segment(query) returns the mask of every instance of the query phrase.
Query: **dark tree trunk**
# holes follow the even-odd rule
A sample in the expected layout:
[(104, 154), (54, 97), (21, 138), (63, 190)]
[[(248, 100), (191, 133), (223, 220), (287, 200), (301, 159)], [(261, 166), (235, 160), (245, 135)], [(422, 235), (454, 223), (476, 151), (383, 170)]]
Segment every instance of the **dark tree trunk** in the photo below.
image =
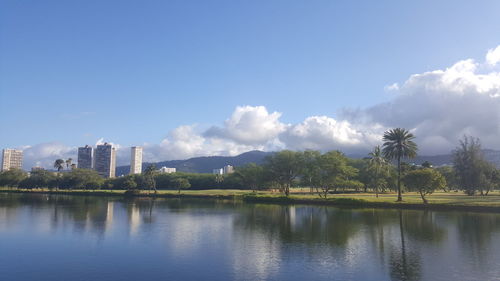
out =
[(424, 193), (421, 191), (419, 191), (421, 197), (423, 201), (423, 204), (428, 204), (428, 201), (425, 197), (425, 193)]
[(398, 162), (397, 160), (398, 169), (398, 173), (397, 186), (398, 196), (397, 200), (398, 202), (402, 201), (401, 188), (401, 160), (399, 155), (398, 158)]

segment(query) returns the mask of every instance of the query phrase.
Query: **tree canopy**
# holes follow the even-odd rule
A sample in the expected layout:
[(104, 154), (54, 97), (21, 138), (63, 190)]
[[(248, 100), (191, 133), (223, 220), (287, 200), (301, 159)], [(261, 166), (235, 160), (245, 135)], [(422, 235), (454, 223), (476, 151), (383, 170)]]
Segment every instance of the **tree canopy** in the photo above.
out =
[(432, 193), (438, 189), (442, 189), (446, 187), (446, 181), (444, 177), (437, 171), (433, 169), (429, 168), (423, 168), (421, 169), (413, 170), (409, 172), (405, 175), (403, 180), (407, 188), (411, 191), (417, 191), (420, 195), (424, 203), (427, 204), (428, 202), (425, 196)]
[(416, 137), (407, 130), (402, 128), (396, 128), (385, 132), (383, 136), (383, 153), (386, 158), (391, 159), (397, 159), (398, 178), (397, 183), (398, 197), (397, 201), (402, 201), (401, 188), (401, 158), (412, 158), (416, 157), (417, 151), (417, 144), (412, 140)]

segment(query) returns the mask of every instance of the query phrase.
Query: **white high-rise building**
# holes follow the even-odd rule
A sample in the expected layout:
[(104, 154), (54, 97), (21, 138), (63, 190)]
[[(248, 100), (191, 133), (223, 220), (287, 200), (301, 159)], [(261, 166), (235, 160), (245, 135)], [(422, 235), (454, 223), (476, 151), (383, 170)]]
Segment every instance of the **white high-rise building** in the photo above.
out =
[(130, 170), (130, 174), (138, 174), (142, 172), (142, 158), (143, 148), (138, 146), (134, 146), (136, 147), (131, 147), (131, 157)]
[(230, 165), (227, 165), (223, 167), (223, 174), (230, 174), (234, 172), (234, 167)]
[(111, 144), (105, 143), (101, 145), (97, 145), (95, 152), (95, 156), (94, 167), (97, 172), (102, 176), (108, 178), (114, 178), (116, 169), (116, 151), (114, 147), (113, 148)]
[(22, 169), (23, 155), (23, 151), (21, 150), (9, 149), (3, 149), (2, 156), (2, 162), (1, 171), (5, 171), (11, 169)]

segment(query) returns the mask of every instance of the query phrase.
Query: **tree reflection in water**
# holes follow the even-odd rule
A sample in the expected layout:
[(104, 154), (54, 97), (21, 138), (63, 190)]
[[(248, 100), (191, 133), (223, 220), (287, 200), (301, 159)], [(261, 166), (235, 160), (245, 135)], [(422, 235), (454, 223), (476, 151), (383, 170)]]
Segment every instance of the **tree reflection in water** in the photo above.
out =
[[(243, 278), (254, 272), (257, 279), (267, 279), (280, 272), (283, 264), (294, 258), (315, 263), (325, 271), (335, 275), (339, 270), (350, 271), (379, 271), (385, 273), (385, 279), (400, 280), (419, 280), (428, 278), (431, 268), (436, 271), (435, 263), (447, 262), (435, 259), (439, 257), (451, 258), (473, 272), (489, 272), (494, 267), (493, 246), (500, 231), (500, 215), (457, 212), (443, 212), (379, 209), (345, 209), (321, 206), (257, 204), (247, 204), (239, 201), (180, 199), (97, 197), (54, 195), (31, 195), (3, 194), (0, 198), (0, 213), (3, 227), (7, 229), (22, 211), (29, 214), (28, 219), (34, 220), (38, 217), (47, 218), (49, 230), (56, 236), (58, 231), (71, 230), (78, 235), (94, 235), (99, 239), (112, 232), (113, 238), (118, 231), (131, 237), (141, 233), (143, 238), (155, 237), (171, 243), (182, 240), (186, 248), (169, 245), (170, 249), (197, 251), (199, 247), (205, 247), (205, 241), (211, 239), (216, 243), (227, 243), (231, 253), (231, 260), (236, 275)], [(195, 243), (189, 239), (196, 239)]]

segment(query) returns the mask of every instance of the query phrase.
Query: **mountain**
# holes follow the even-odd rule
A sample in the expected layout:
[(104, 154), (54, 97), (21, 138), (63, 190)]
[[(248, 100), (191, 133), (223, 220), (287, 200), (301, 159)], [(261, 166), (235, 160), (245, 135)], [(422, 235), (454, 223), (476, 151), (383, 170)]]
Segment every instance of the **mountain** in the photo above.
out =
[[(143, 170), (148, 166), (152, 164), (156, 166), (157, 169), (164, 167), (176, 168), (180, 172), (207, 173), (212, 173), (213, 169), (221, 168), (226, 165), (238, 166), (242, 166), (248, 163), (252, 163), (261, 164), (265, 157), (273, 153), (272, 152), (254, 151), (250, 151), (236, 156), (220, 156), (198, 157), (192, 158), (185, 160), (177, 160), (165, 161), (154, 163), (143, 163)], [(130, 166), (120, 166), (116, 168), (116, 175), (124, 175), (129, 174)]]
[[(435, 166), (448, 165), (452, 165), (453, 159), (453, 155), (451, 154), (445, 154), (447, 155), (425, 156), (419, 156), (411, 161), (412, 162), (416, 164), (421, 164), (426, 161), (430, 162), (431, 163)], [(500, 168), (500, 151), (488, 149), (484, 149), (483, 152), (484, 155), (486, 160), (494, 164), (499, 168)]]
[[(236, 167), (251, 163), (261, 164), (266, 156), (272, 154), (272, 152), (254, 151), (250, 151), (236, 156), (221, 156), (199, 157), (192, 158), (185, 160), (176, 160), (157, 162), (159, 163), (143, 163), (143, 170), (151, 164), (154, 164), (157, 168), (166, 167), (176, 168), (180, 172), (207, 173), (211, 173), (213, 169), (221, 168), (226, 165), (231, 165)], [(414, 163), (419, 165), (426, 161), (431, 162), (434, 166), (451, 165), (453, 157), (452, 154), (443, 154), (445, 155), (425, 156), (419, 156), (409, 162)], [(483, 150), (485, 157), (488, 161), (493, 163), (500, 168), (500, 151), (487, 149)], [(130, 166), (120, 166), (116, 168), (116, 175), (125, 175), (129, 173)], [(347, 155), (352, 158), (363, 158), (368, 155), (355, 154), (357, 155)]]
[[(412, 163), (419, 165), (426, 161), (430, 162), (432, 165), (437, 166), (448, 165), (452, 165), (453, 161), (453, 156), (450, 152), (450, 154), (437, 155), (431, 156), (420, 156), (420, 155), (415, 158), (410, 160), (406, 159), (404, 161)], [(500, 169), (500, 151), (488, 149), (484, 149), (483, 152), (486, 160), (494, 164)], [(354, 158), (363, 158), (368, 156), (366, 154), (365, 156), (357, 154), (358, 155), (348, 155), (349, 157)]]

